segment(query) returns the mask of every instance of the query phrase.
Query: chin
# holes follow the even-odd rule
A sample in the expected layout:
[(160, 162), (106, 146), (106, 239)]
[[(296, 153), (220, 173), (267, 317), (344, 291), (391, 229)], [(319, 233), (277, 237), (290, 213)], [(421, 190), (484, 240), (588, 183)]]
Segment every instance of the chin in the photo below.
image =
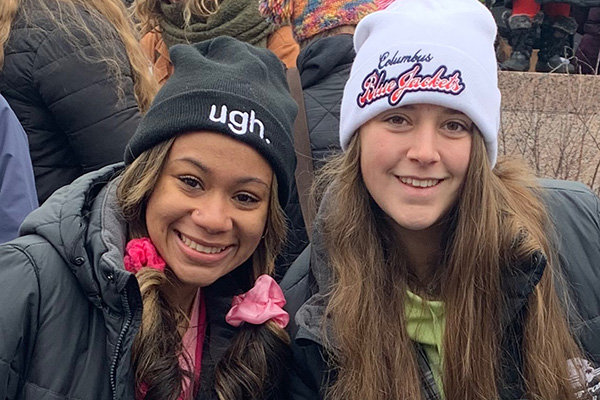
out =
[(221, 276), (214, 276), (210, 274), (202, 274), (202, 275), (195, 273), (183, 274), (179, 273), (179, 274), (175, 273), (179, 281), (183, 284), (187, 286), (204, 287), (208, 286), (214, 283)]
[(396, 219), (395, 222), (402, 228), (411, 231), (420, 231), (425, 230), (431, 227), (436, 223), (437, 219), (431, 219), (423, 220), (425, 219), (414, 220), (400, 219)]
[(402, 226), (403, 228), (412, 231), (416, 231), (414, 232), (425, 230), (433, 226), (433, 223), (422, 223), (418, 224), (409, 224)]

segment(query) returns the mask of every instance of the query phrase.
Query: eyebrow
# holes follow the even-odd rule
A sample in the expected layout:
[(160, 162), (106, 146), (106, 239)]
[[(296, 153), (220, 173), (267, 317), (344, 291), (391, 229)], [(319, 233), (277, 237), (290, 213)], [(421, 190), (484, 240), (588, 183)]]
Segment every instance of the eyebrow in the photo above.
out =
[[(203, 172), (209, 174), (213, 173), (213, 170), (196, 159), (189, 157), (181, 157), (172, 161), (179, 162), (183, 162), (191, 164)], [(265, 187), (270, 188), (270, 186), (266, 182), (259, 178), (250, 176), (246, 176), (238, 179), (236, 181), (237, 184), (255, 183), (264, 185)]]
[(199, 161), (195, 159), (188, 157), (182, 157), (174, 160), (172, 161), (179, 162), (184, 162), (189, 163), (193, 165), (197, 168), (204, 172), (209, 173), (211, 172), (210, 168), (206, 166)]
[[(443, 106), (440, 106), (443, 108), (443, 112), (446, 114), (453, 115), (467, 115), (462, 112), (458, 110)], [(414, 110), (416, 109), (416, 105), (412, 104), (407, 105), (401, 106), (401, 108), (405, 108), (410, 110)]]
[(467, 116), (466, 114), (460, 111), (454, 109), (448, 108), (444, 108), (444, 112), (451, 115), (462, 115)]

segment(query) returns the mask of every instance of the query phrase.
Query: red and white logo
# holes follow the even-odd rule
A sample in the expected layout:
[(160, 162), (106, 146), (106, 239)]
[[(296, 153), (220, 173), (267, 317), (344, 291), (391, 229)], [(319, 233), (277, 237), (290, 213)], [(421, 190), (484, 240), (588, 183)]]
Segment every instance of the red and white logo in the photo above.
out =
[(398, 104), (405, 94), (410, 92), (425, 91), (432, 91), (456, 95), (460, 94), (465, 88), (465, 84), (462, 80), (462, 75), (460, 69), (446, 75), (447, 67), (442, 65), (432, 75), (419, 75), (423, 65), (417, 63), (412, 68), (401, 73), (398, 77), (386, 79), (386, 71), (380, 71), (376, 69), (363, 80), (362, 87), (362, 92), (357, 96), (357, 105), (362, 108), (382, 98), (387, 98), (390, 105), (394, 106)]

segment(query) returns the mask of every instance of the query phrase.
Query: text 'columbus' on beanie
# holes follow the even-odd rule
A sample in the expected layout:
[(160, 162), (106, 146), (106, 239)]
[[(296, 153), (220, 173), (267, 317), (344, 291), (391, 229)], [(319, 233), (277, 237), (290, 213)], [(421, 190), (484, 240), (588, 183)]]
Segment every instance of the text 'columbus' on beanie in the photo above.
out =
[(355, 25), (365, 16), (378, 9), (375, 0), (260, 0), (259, 11), (270, 21), (279, 24), (289, 20), (293, 30), (294, 38), (299, 42), (310, 38), (322, 32), (344, 25)]
[(340, 143), (344, 150), (352, 137), (363, 124), (388, 109), (419, 103), (439, 105), (461, 111), (473, 121), (483, 136), (491, 166), (495, 164), (497, 153), (497, 139), (500, 123), (500, 110), (501, 96), (497, 82), (497, 66), (494, 44), (497, 28), (491, 12), (477, 0), (396, 0), (385, 9), (368, 15), (358, 24), (354, 36), (354, 46), (357, 54), (344, 90), (340, 119)]
[(174, 72), (157, 94), (148, 112), (142, 119), (125, 152), (125, 161), (128, 165), (144, 151), (179, 134), (197, 131), (210, 131), (224, 134), (251, 146), (268, 161), (278, 179), (279, 197), (282, 208), (287, 203), (296, 165), (296, 160), (292, 136), (292, 130), (298, 106), (290, 95), (282, 63), (272, 52), (239, 41), (230, 37), (219, 37), (192, 45), (183, 44), (171, 46), (170, 56), (174, 66)]

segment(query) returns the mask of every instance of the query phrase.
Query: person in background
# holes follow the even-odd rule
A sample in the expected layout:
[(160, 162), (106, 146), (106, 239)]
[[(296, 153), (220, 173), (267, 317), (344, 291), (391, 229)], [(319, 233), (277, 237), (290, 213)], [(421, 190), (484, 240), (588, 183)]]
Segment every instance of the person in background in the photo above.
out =
[(320, 203), (310, 248), (297, 259), (281, 282), (292, 322), (289, 327), (295, 364), (289, 387), (289, 399), (370, 400), (407, 399), (592, 399), (593, 381), (587, 375), (600, 365), (600, 309), (597, 260), (600, 255), (600, 200), (581, 185), (575, 185), (578, 193), (569, 199), (554, 188), (551, 200), (562, 197), (553, 207), (553, 216), (569, 222), (555, 225), (548, 215), (545, 193), (522, 161), (497, 157), (501, 102), (494, 45), (497, 29), (492, 13), (477, 0), (399, 0), (359, 21), (354, 36), (355, 58), (342, 100), (339, 137), (343, 153), (323, 166), (316, 190)]
[(154, 75), (161, 86), (172, 73), (172, 64), (169, 58), (169, 47), (179, 43), (194, 43), (224, 35), (261, 47), (266, 47), (273, 51), (288, 67), (295, 66), (299, 48), (292, 38), (290, 26), (283, 23), (277, 26), (270, 24), (259, 14), (257, 0), (135, 0), (133, 9), (143, 36), (141, 42), (147, 56), (152, 62)]
[(39, 202), (43, 203), (54, 191), (85, 173), (122, 160), (123, 151), (140, 121), (141, 113), (147, 109), (156, 91), (156, 86), (151, 77), (148, 65), (121, 0), (2, 0), (0, 11), (0, 90), (19, 119), (28, 136)]
[(4, 98), (0, 94), (0, 222), (0, 244), (18, 237), (18, 228), (26, 216), (38, 206), (38, 202), (28, 144), (27, 137), (17, 118)]
[(49, 398), (90, 399), (232, 400), (247, 399), (287, 399), (282, 393), (289, 357), (289, 338), (283, 329), (289, 321), (282, 292), (273, 279), (274, 260), (285, 239), (285, 221), (282, 210), (287, 201), (296, 166), (291, 130), (298, 109), (288, 90), (282, 64), (273, 53), (225, 36), (193, 45), (177, 45), (170, 48), (175, 72), (160, 91), (125, 149), (125, 168), (121, 162), (87, 174), (57, 191), (24, 221), (20, 237), (0, 246), (0, 399), (26, 400)]
[(501, 69), (512, 71), (528, 71), (530, 67), (530, 61), (538, 30), (541, 25), (540, 38), (540, 47), (535, 68), (537, 72), (574, 73), (574, 67), (569, 63), (567, 47), (572, 46), (572, 40), (577, 28), (577, 22), (570, 16), (571, 6), (568, 2), (560, 2), (552, 0), (512, 0), (512, 14), (508, 17), (507, 24), (510, 30), (509, 42), (512, 48), (510, 58), (501, 64)]
[(295, 39), (302, 46), (297, 61), (297, 67), (300, 75), (306, 108), (310, 139), (315, 169), (320, 168), (329, 156), (339, 152), (338, 128), (339, 124), (339, 112), (344, 84), (347, 80), (355, 53), (352, 47), (352, 40), (355, 26), (362, 18), (379, 8), (375, 0), (344, 1), (334, 0), (265, 0), (260, 2), (260, 12), (275, 24), (289, 19)]
[[(276, 24), (289, 20), (296, 40), (302, 47), (296, 62), (302, 85), (314, 170), (321, 168), (329, 157), (339, 151), (338, 131), (339, 127), (339, 114), (344, 84), (348, 78), (355, 53), (352, 47), (352, 37), (355, 26), (361, 18), (376, 10), (377, 6), (374, 0), (347, 1), (331, 0), (284, 0), (268, 1), (260, 1), (260, 11), (270, 21)], [(279, 265), (283, 274), (309, 242), (297, 192), (298, 188), (294, 185), (292, 198), (285, 211), (290, 220), (289, 242), (295, 245), (287, 252), (283, 253)]]
[(582, 36), (576, 51), (576, 64), (581, 73), (599, 75), (600, 41), (600, 7), (591, 7), (584, 10), (584, 17), (581, 24)]

